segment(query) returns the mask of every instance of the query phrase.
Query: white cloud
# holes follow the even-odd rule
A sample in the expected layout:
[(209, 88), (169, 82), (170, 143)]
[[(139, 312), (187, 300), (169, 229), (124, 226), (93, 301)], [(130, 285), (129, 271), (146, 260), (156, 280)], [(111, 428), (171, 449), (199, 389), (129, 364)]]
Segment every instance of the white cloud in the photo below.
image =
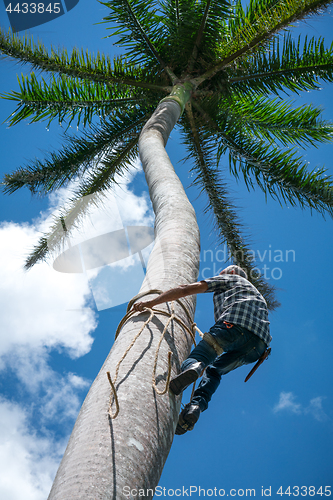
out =
[(24, 259), (28, 249), (32, 247), (36, 240), (37, 228), (26, 224), (22, 225), (4, 222), (0, 227), (0, 294), (1, 312), (0, 357), (8, 354), (18, 346), (22, 346), (33, 351), (43, 346), (51, 348), (62, 346), (74, 357), (83, 355), (89, 351), (93, 340), (90, 334), (96, 327), (95, 315), (92, 310), (85, 305), (87, 297), (90, 293), (87, 281), (83, 275), (75, 275), (58, 273), (45, 263), (37, 265), (28, 273), (23, 270)]
[(33, 407), (35, 414), (35, 420), (41, 421), (46, 426), (56, 414), (58, 423), (68, 419), (75, 419), (80, 408), (81, 402), (80, 391), (88, 389), (91, 382), (82, 377), (72, 373), (60, 374), (52, 369), (48, 364), (49, 356), (45, 348), (40, 348), (32, 352), (26, 346), (21, 346), (14, 351), (14, 355), (7, 359), (7, 365), (11, 370), (10, 374), (19, 381), (19, 385), (21, 390), (23, 389), (26, 397), (25, 402), (25, 407)]
[(275, 413), (281, 411), (289, 411), (293, 413), (300, 414), (301, 412), (301, 405), (295, 402), (295, 397), (292, 392), (280, 392), (279, 402), (275, 405), (273, 410)]
[(331, 419), (325, 412), (322, 405), (322, 401), (326, 397), (320, 396), (311, 399), (308, 406), (304, 406), (296, 402), (296, 396), (291, 392), (280, 392), (279, 399), (278, 403), (274, 406), (273, 411), (275, 413), (285, 411), (300, 415), (303, 414), (308, 414), (312, 416), (317, 420), (321, 422), (326, 421)]
[(310, 402), (309, 406), (305, 408), (305, 413), (310, 414), (317, 420), (321, 422), (325, 421), (330, 420), (330, 418), (325, 412), (323, 408), (322, 403), (323, 399), (327, 399), (324, 397), (320, 396), (310, 400)]
[(40, 436), (34, 431), (29, 428), (29, 419), (27, 414), (20, 405), (17, 405), (0, 398), (0, 498), (10, 500), (45, 500), (48, 496), (59, 461), (64, 451), (65, 442), (56, 441), (50, 436)]
[[(89, 387), (90, 382), (76, 375), (70, 373), (65, 377), (55, 377), (55, 380), (47, 379), (48, 383), (44, 388), (46, 395), (42, 398), (40, 411), (44, 417), (45, 421), (57, 416), (58, 422), (70, 418), (75, 419), (80, 408), (81, 400), (77, 395), (77, 391)], [(52, 375), (51, 370), (48, 375)]]

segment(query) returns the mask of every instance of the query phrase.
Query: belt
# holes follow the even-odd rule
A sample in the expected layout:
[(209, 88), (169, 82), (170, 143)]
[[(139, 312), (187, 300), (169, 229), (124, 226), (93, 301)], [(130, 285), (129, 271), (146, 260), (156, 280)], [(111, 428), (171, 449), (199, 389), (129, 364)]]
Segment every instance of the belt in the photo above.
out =
[[(206, 332), (203, 336), (203, 340), (204, 340), (216, 351), (217, 355), (221, 355), (224, 351), (215, 339), (210, 333)], [(233, 327), (237, 328), (237, 326), (225, 321), (223, 321), (223, 324), (229, 329)]]

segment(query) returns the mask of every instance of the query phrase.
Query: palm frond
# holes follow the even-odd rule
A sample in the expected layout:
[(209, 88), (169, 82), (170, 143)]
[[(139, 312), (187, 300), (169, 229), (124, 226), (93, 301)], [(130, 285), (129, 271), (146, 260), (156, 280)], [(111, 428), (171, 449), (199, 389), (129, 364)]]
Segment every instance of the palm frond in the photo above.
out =
[(134, 137), (130, 138), (126, 143), (120, 143), (106, 154), (96, 165), (92, 172), (87, 175), (75, 190), (71, 198), (66, 205), (55, 217), (49, 232), (43, 235), (26, 260), (25, 267), (28, 270), (37, 263), (44, 260), (52, 253), (62, 248), (74, 230), (79, 227), (83, 220), (87, 215), (92, 207), (99, 206), (103, 203), (103, 199), (107, 192), (116, 182), (115, 178), (117, 174), (123, 175), (138, 154), (137, 145), (139, 137), (139, 133)]
[(305, 105), (293, 108), (292, 103), (279, 99), (269, 99), (249, 94), (237, 94), (232, 97), (220, 99), (218, 107), (219, 111), (216, 115), (217, 122), (222, 129), (226, 129), (227, 123), (232, 123), (232, 127), (237, 127), (249, 136), (253, 136), (255, 139), (262, 138), (270, 144), (277, 141), (284, 146), (295, 146), (308, 147), (309, 145), (316, 146), (317, 143), (332, 142), (333, 138), (333, 126), (320, 118), (322, 110), (311, 105)]
[(101, 193), (110, 189), (115, 184), (115, 176), (118, 174), (122, 174), (127, 170), (129, 165), (138, 155), (137, 145), (141, 131), (139, 131), (135, 134), (127, 139), (110, 148), (94, 168), (89, 170), (86, 177), (84, 178), (76, 192), (76, 198), (88, 196), (97, 192)]
[(186, 67), (193, 49), (196, 34), (200, 25), (202, 12), (199, 7), (199, 3), (195, 0), (165, 0), (160, 3), (161, 16), (166, 36), (166, 42), (164, 49), (166, 55), (174, 71), (179, 71), (180, 64), (183, 72)]
[(119, 143), (127, 142), (137, 135), (150, 115), (143, 112), (135, 112), (112, 120), (111, 118), (102, 121), (100, 126), (92, 125), (90, 131), (84, 133), (82, 137), (78, 137), (65, 135), (65, 145), (59, 153), (51, 153), (44, 161), (36, 160), (29, 165), (5, 176), (2, 183), (4, 192), (10, 194), (23, 187), (28, 187), (33, 194), (44, 195), (66, 185), (77, 177), (83, 176), (96, 162), (100, 162), (107, 153), (118, 147)]
[(325, 48), (323, 39), (306, 38), (301, 48), (301, 35), (295, 41), (288, 32), (284, 36), (282, 47), (279, 39), (275, 38), (272, 42), (270, 50), (257, 51), (252, 58), (238, 61), (236, 65), (227, 69), (228, 81), (233, 90), (241, 94), (245, 92), (260, 93), (272, 92), (278, 95), (281, 91), (286, 93), (293, 92), (298, 94), (300, 91), (319, 90), (319, 80), (326, 82), (333, 82), (333, 42), (329, 48)]
[(197, 175), (194, 184), (207, 194), (209, 202), (206, 208), (207, 213), (209, 209), (213, 211), (217, 229), (219, 233), (219, 239), (222, 244), (226, 242), (235, 263), (245, 269), (249, 277), (250, 281), (254, 284), (264, 297), (270, 310), (273, 310), (280, 305), (275, 297), (275, 288), (267, 283), (256, 271), (252, 261), (252, 255), (249, 248), (241, 234), (242, 225), (236, 213), (236, 210), (230, 200), (226, 183), (221, 180), (221, 176), (216, 167), (212, 166), (212, 158), (216, 157), (211, 139), (211, 135), (206, 136), (205, 127), (201, 128), (197, 123), (200, 119), (195, 120), (190, 104), (186, 105), (186, 115), (188, 120), (189, 126), (184, 128), (187, 129), (185, 142), (189, 151), (189, 155), (185, 160), (194, 162), (194, 169)]
[[(239, 130), (238, 124), (234, 125), (230, 122), (218, 125), (206, 109), (193, 100), (194, 106), (209, 125), (206, 129), (214, 134), (219, 143), (218, 157), (220, 158), (229, 148), (230, 154), (230, 171), (238, 178), (241, 171), (247, 187), (253, 189), (255, 183), (262, 189), (266, 196), (269, 195), (280, 202), (294, 206), (298, 205), (302, 208), (308, 207), (317, 211), (323, 215), (327, 212), (333, 217), (333, 184), (325, 169), (319, 169), (309, 172), (307, 163), (297, 156), (294, 149), (283, 150), (277, 147), (272, 146), (245, 134), (243, 130)], [(215, 107), (210, 102), (211, 108)]]
[(230, 32), (228, 37), (220, 50), (220, 58), (213, 64), (199, 77), (195, 79), (195, 84), (199, 85), (242, 57), (247, 56), (255, 50), (259, 50), (269, 44), (273, 35), (285, 29), (291, 24), (317, 13), (329, 5), (333, 0), (284, 0), (283, 2), (262, 2), (262, 9), (258, 11), (252, 9), (243, 15), (241, 15), (242, 8), (241, 4), (241, 0), (239, 0), (237, 7), (238, 9), (234, 21), (230, 23)]
[(51, 47), (50, 52), (47, 49), (41, 42), (35, 43), (32, 36), (25, 36), (21, 38), (17, 35), (12, 33), (10, 30), (6, 34), (0, 27), (0, 50), (3, 54), (17, 59), (23, 64), (29, 63), (35, 71), (40, 70), (47, 72), (52, 72), (88, 81), (98, 82), (108, 84), (120, 84), (125, 85), (158, 91), (170, 92), (171, 88), (167, 83), (158, 70), (147, 67), (131, 64), (125, 56), (114, 57), (113, 61), (107, 56), (98, 52), (96, 56), (91, 55), (88, 51), (73, 49), (70, 55), (65, 48), (61, 51)]
[(158, 11), (158, 2), (149, 0), (138, 0), (134, 1), (128, 0), (113, 0), (105, 2), (100, 2), (110, 10), (109, 14), (103, 18), (104, 22), (112, 24), (107, 28), (113, 32), (110, 36), (118, 36), (119, 38), (117, 45), (127, 48), (127, 52), (129, 59), (137, 64), (147, 63), (148, 61), (152, 64), (157, 62), (160, 67), (164, 69), (166, 66), (159, 53), (158, 49), (163, 41), (163, 27)]
[(82, 220), (88, 213), (90, 209), (97, 206), (102, 201), (102, 197), (98, 192), (95, 195), (79, 198), (75, 201), (69, 201), (67, 205), (57, 212), (59, 213), (53, 216), (53, 222), (48, 232), (43, 235), (32, 249), (25, 262), (25, 269), (28, 270), (38, 263), (44, 261), (54, 253), (63, 249), (75, 228), (77, 228)]
[(227, 143), (230, 153), (230, 169), (237, 177), (239, 169), (243, 174), (247, 187), (254, 188), (253, 179), (266, 195), (269, 194), (272, 198), (291, 206), (298, 205), (302, 208), (314, 209), (323, 215), (327, 212), (333, 217), (333, 183), (331, 177), (326, 174), (327, 170), (319, 167), (309, 172), (307, 162), (303, 161), (301, 157), (296, 156), (295, 151), (291, 150), (282, 151), (277, 148), (272, 148), (262, 143), (256, 143), (251, 139), (242, 137), (239, 143), (228, 134), (222, 141), (224, 147)]
[(228, 0), (219, 1), (217, 0), (169, 0), (160, 2), (161, 21), (164, 27), (164, 33), (165, 41), (161, 49), (164, 59), (169, 61), (169, 65), (175, 73), (184, 75), (188, 72), (192, 73), (196, 70), (195, 65), (195, 61), (200, 61), (198, 67), (206, 66), (211, 61), (216, 47), (223, 37), (224, 26), (229, 13), (229, 4)]
[(128, 109), (141, 107), (153, 102), (157, 104), (162, 97), (163, 93), (156, 99), (155, 94), (151, 95), (141, 89), (135, 89), (120, 85), (115, 88), (103, 84), (78, 80), (63, 76), (57, 78), (51, 77), (49, 84), (43, 79), (38, 80), (33, 72), (27, 77), (23, 75), (18, 79), (21, 92), (13, 91), (9, 93), (0, 95), (0, 98), (14, 101), (19, 103), (16, 110), (9, 117), (10, 126), (14, 125), (27, 118), (31, 118), (31, 123), (47, 119), (49, 125), (53, 119), (57, 119), (60, 123), (67, 122), (69, 127), (75, 118), (77, 127), (82, 121), (84, 126), (92, 123), (93, 118), (97, 115), (102, 119), (116, 110), (126, 113)]
[(222, 43), (223, 37), (226, 31), (226, 19), (229, 18), (231, 11), (231, 6), (229, 1), (211, 0), (207, 0), (207, 2), (200, 2), (204, 8), (201, 18), (201, 22), (198, 30), (196, 36), (193, 49), (187, 66), (186, 73), (192, 73), (197, 59), (200, 58), (201, 66), (203, 61), (208, 66), (208, 62), (212, 60), (212, 56), (218, 46)]

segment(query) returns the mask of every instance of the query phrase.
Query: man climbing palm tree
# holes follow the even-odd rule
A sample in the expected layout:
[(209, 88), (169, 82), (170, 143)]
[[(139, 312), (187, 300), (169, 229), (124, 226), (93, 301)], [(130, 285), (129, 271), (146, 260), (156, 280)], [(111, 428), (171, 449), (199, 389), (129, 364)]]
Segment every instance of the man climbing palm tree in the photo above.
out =
[(208, 292), (214, 292), (213, 298), (215, 323), (183, 363), (181, 369), (181, 373), (170, 381), (170, 390), (177, 396), (203, 373), (203, 377), (190, 402), (184, 408), (180, 414), (175, 434), (182, 434), (192, 429), (199, 418), (201, 412), (207, 409), (209, 401), (219, 385), (221, 376), (242, 365), (252, 363), (262, 357), (272, 339), (269, 330), (268, 312), (265, 300), (256, 288), (248, 281), (246, 272), (238, 266), (232, 265), (222, 271), (219, 276), (214, 277), (189, 285), (183, 285), (165, 292), (155, 299), (135, 304), (133, 308), (138, 311), (142, 311), (145, 307), (151, 308), (161, 303), (178, 299), (193, 294)]

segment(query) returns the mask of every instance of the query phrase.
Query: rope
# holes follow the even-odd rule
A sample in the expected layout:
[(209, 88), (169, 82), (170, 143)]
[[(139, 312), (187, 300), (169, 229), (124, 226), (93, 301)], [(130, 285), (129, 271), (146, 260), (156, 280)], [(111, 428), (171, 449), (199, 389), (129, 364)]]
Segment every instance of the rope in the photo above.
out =
[[(173, 319), (177, 319), (174, 313), (174, 302), (172, 302), (171, 307), (172, 312), (165, 326), (159, 341), (155, 356), (154, 366), (153, 370), (152, 379), (152, 385), (155, 390), (157, 394), (162, 395), (166, 393), (168, 389), (171, 376), (171, 367), (172, 353), (170, 350), (168, 353), (168, 372), (165, 390), (161, 391), (156, 387), (156, 371), (160, 346), (169, 325)], [(193, 333), (191, 332), (192, 339), (195, 344), (195, 340), (193, 338)]]
[[(107, 372), (107, 377), (110, 383), (111, 391), (109, 402), (108, 414), (111, 419), (115, 419), (119, 413), (119, 403), (116, 388), (116, 383), (119, 371), (120, 365), (143, 331), (148, 324), (156, 314), (161, 314), (169, 317), (164, 328), (156, 350), (152, 378), (152, 385), (155, 391), (160, 395), (165, 394), (168, 390), (171, 376), (172, 356), (172, 352), (168, 351), (168, 372), (165, 389), (161, 392), (156, 385), (156, 371), (160, 347), (168, 327), (172, 320), (177, 321), (190, 335), (195, 346), (195, 332), (197, 331), (202, 338), (203, 334), (193, 321), (189, 312), (185, 305), (178, 299), (175, 300), (182, 307), (191, 323), (191, 329), (179, 318), (175, 315), (174, 308), (174, 300), (171, 304), (171, 313), (163, 310), (155, 309), (145, 308), (143, 312), (149, 311), (150, 314), (148, 319), (143, 324), (139, 331), (134, 337), (132, 341), (117, 364), (114, 379), (111, 378), (110, 372)], [(115, 338), (116, 340), (123, 326), (137, 311), (131, 310), (132, 306), (136, 301), (144, 296), (155, 293), (160, 295), (162, 291), (153, 289), (139, 294), (130, 301), (127, 307), (127, 312), (120, 322), (116, 331)], [(116, 409), (114, 413), (112, 411), (112, 406), (113, 400), (115, 401)]]
[[(111, 419), (115, 419), (118, 415), (119, 411), (119, 405), (116, 388), (115, 389), (116, 382), (118, 375), (120, 366), (122, 362), (125, 358), (130, 350), (133, 346), (138, 338), (141, 334), (145, 327), (150, 321), (154, 315), (153, 310), (150, 310), (150, 315), (148, 319), (144, 323), (139, 331), (135, 336), (123, 355), (117, 364), (115, 374), (113, 382), (111, 378), (110, 372), (107, 372), (107, 376), (111, 387), (111, 392), (110, 396), (108, 413)], [(112, 413), (112, 395), (115, 401), (116, 409), (115, 413)], [(128, 314), (124, 317), (128, 316), (127, 319), (133, 315), (137, 311), (133, 311), (133, 314)]]

